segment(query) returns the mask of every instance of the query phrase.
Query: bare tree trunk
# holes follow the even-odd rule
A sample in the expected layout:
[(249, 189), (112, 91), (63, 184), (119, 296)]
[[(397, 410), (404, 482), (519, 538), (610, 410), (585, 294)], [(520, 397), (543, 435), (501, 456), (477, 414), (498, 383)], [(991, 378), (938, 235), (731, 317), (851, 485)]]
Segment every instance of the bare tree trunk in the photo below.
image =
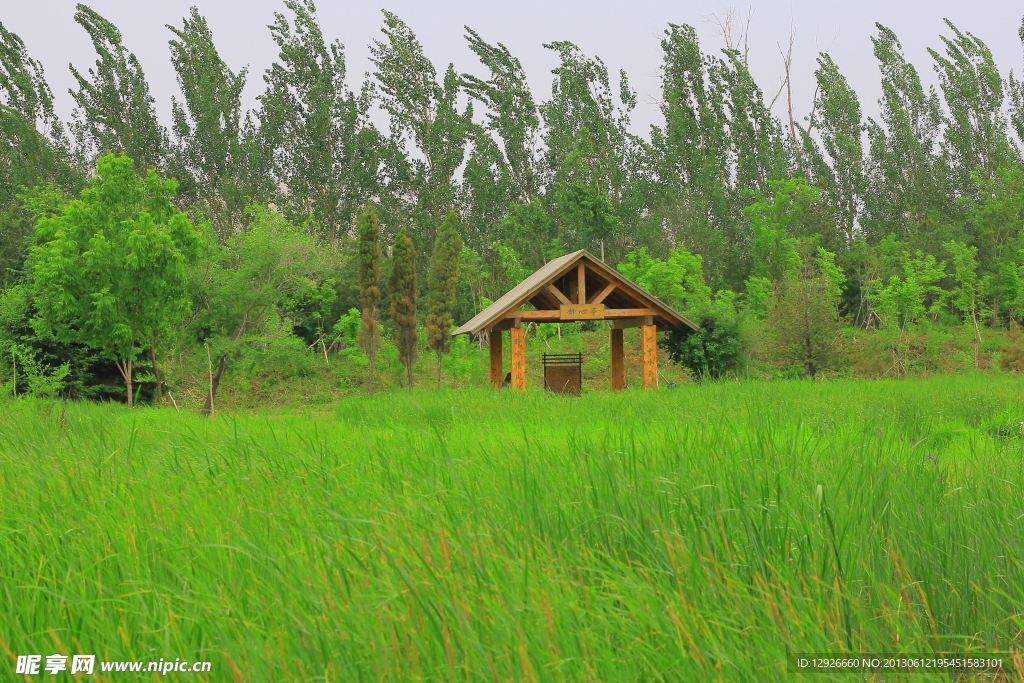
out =
[(439, 389), (441, 386), (441, 380), (442, 358), (442, 354), (439, 350), (437, 353), (437, 385)]

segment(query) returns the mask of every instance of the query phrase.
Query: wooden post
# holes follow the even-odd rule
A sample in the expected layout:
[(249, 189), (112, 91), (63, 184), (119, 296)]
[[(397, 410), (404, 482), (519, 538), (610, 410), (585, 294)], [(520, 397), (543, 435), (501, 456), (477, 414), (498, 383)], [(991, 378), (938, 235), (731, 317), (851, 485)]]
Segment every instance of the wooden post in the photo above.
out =
[(657, 359), (656, 353), (657, 333), (657, 329), (655, 325), (651, 324), (646, 324), (641, 327), (642, 340), (643, 386), (644, 389), (657, 388), (658, 384)]
[(489, 378), (490, 382), (495, 389), (501, 389), (503, 380), (503, 335), (501, 331), (492, 329), (489, 333), (489, 354), (490, 358), (489, 373)]
[(582, 305), (586, 303), (585, 269), (584, 263), (581, 261), (577, 267), (577, 303)]
[(610, 365), (611, 369), (611, 390), (618, 391), (623, 389), (625, 384), (624, 367), (623, 336), (623, 329), (612, 329), (610, 333), (611, 337), (610, 341), (611, 353)]
[(513, 390), (525, 391), (525, 386), (526, 365), (525, 354), (525, 329), (518, 325), (510, 329), (511, 339), (511, 386)]

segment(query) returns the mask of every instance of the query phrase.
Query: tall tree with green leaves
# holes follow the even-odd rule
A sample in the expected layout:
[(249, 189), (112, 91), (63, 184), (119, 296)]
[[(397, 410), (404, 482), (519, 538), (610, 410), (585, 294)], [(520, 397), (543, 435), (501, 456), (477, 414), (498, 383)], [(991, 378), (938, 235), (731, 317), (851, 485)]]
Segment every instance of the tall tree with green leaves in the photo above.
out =
[(745, 192), (768, 196), (771, 182), (787, 178), (791, 145), (785, 141), (779, 121), (771, 114), (762, 93), (751, 76), (745, 58), (738, 50), (726, 48), (723, 59), (703, 54), (692, 26), (670, 24), (662, 40), (662, 125), (652, 127), (650, 147), (645, 164), (650, 179), (644, 191), (646, 208), (660, 220), (668, 244), (681, 245), (703, 256), (711, 282), (717, 287), (740, 287), (750, 270), (749, 233), (740, 211), (748, 201)]
[(236, 73), (229, 68), (216, 49), (211, 31), (204, 17), (192, 6), (190, 15), (182, 20), (182, 27), (166, 26), (176, 37), (169, 42), (172, 60), (183, 101), (172, 100), (172, 114), (175, 145), (171, 167), (182, 183), (181, 194), (191, 205), (200, 207), (224, 239), (245, 221), (244, 207), (269, 192), (255, 189), (270, 184), (270, 178), (263, 168), (253, 174), (247, 164), (251, 155), (260, 156), (254, 125), (242, 112), (241, 94), (246, 82), (247, 67)]
[(268, 89), (260, 98), (263, 107), (260, 112), (262, 141), (268, 150), (273, 150), (273, 164), (278, 178), (288, 189), (277, 201), (292, 219), (299, 221), (312, 218), (328, 240), (333, 242), (347, 235), (360, 207), (372, 195), (378, 170), (378, 134), (367, 119), (371, 93), (365, 88), (358, 94), (347, 88), (344, 48), (338, 40), (328, 44), (323, 36), (312, 0), (286, 0), (285, 5), (293, 14), (291, 19), (278, 12), (270, 28), (272, 36), (279, 49), (278, 59), (264, 74)]
[(472, 119), (472, 103), (460, 112), (457, 100), (461, 90), (461, 80), (450, 63), (439, 82), (434, 67), (411, 28), (393, 13), (383, 10), (385, 40), (374, 40), (370, 48), (371, 59), (376, 69), (374, 76), (380, 92), (380, 105), (388, 112), (396, 156), (391, 161), (396, 167), (392, 172), (404, 179), (404, 187), (396, 189), (410, 197), (412, 203), (407, 209), (412, 220), (409, 230), (418, 246), (425, 251), (432, 242), (439, 223), (456, 202), (456, 173), (463, 162)]
[(435, 353), (437, 358), (437, 382), (440, 387), (442, 357), (449, 350), (458, 279), (458, 270), (463, 244), (457, 230), (458, 218), (454, 212), (450, 212), (439, 228), (430, 260), (428, 278), (429, 311), (426, 320), (427, 347)]
[(527, 203), (537, 198), (541, 188), (536, 145), (540, 142), (540, 116), (520, 61), (501, 42), (493, 45), (486, 42), (474, 31), (467, 26), (465, 30), (469, 46), (490, 73), (486, 79), (467, 74), (461, 75), (466, 93), (486, 107), (486, 121), (483, 128), (497, 137), (501, 143), (501, 161), (503, 174), (507, 176), (511, 196), (518, 201)]
[[(862, 135), (864, 128), (859, 100), (848, 81), (828, 54), (823, 53), (818, 56), (818, 68), (815, 73), (818, 86), (818, 94), (809, 126), (805, 134), (805, 148), (810, 150), (810, 168), (815, 182), (822, 190), (822, 199), (829, 207), (839, 230), (823, 242), (824, 247), (834, 250), (844, 248), (854, 241), (857, 233), (866, 184)], [(824, 150), (824, 155), (810, 135), (812, 128), (816, 130)]]
[(1000, 325), (1000, 304), (1004, 296), (1004, 291), (1012, 284), (1003, 277), (1004, 273), (1018, 258), (1024, 224), (1024, 168), (1015, 164), (1010, 167), (996, 169), (993, 175), (988, 176), (979, 167), (972, 175), (974, 201), (963, 201), (967, 206), (967, 223), (977, 250), (977, 258), (980, 268), (991, 275), (992, 282), (988, 293), (991, 297), (991, 323), (994, 330)]
[(947, 190), (947, 170), (938, 148), (943, 119), (939, 97), (933, 88), (926, 92), (916, 68), (905, 58), (895, 32), (877, 23), (878, 36), (871, 39), (882, 76), (882, 97), (880, 101), (880, 121), (868, 119), (867, 128), (870, 150), (864, 224), (869, 240), (875, 242), (890, 234), (936, 251), (940, 248), (941, 237), (934, 234), (940, 226), (949, 224), (954, 213), (953, 200)]
[(0, 22), (0, 288), (14, 281), (19, 275), (24, 259), (35, 240), (35, 225), (37, 214), (32, 205), (38, 196), (59, 197), (62, 206), (72, 193), (79, 189), (84, 179), (71, 158), (69, 146), (63, 127), (54, 110), (53, 96), (40, 63), (30, 57), (21, 38), (8, 30)]
[(613, 90), (607, 67), (600, 58), (587, 56), (572, 42), (560, 41), (543, 45), (559, 54), (560, 64), (553, 72), (552, 97), (539, 107), (547, 128), (544, 135), (546, 171), (548, 175), (547, 197), (552, 206), (557, 228), (555, 238), (567, 249), (584, 247), (598, 252), (602, 241), (606, 243), (611, 263), (620, 261), (627, 251), (629, 227), (634, 224), (640, 208), (632, 199), (632, 181), (638, 166), (638, 139), (628, 131), (630, 113), (636, 107), (636, 96), (624, 71), (619, 72), (618, 94)]
[(172, 180), (162, 180), (152, 168), (144, 179), (136, 175), (131, 158), (109, 154), (98, 160), (98, 176), (78, 199), (68, 204), (60, 215), (42, 219), (37, 226), (41, 245), (32, 252), (30, 260), (38, 316), (32, 322), (40, 335), (53, 335), (58, 341), (94, 347), (115, 362), (124, 380), (128, 406), (134, 405), (133, 369), (140, 352), (149, 347), (155, 366), (155, 346), (160, 332), (185, 315), (189, 308), (187, 265), (196, 258), (201, 239), (187, 215), (176, 210), (171, 202), (177, 183)]
[(381, 342), (379, 330), (379, 315), (378, 306), (381, 298), (380, 285), (380, 266), (382, 251), (380, 243), (380, 228), (374, 209), (370, 206), (366, 206), (361, 214), (358, 224), (358, 268), (359, 296), (361, 307), (361, 325), (357, 341), (368, 357), (368, 395), (374, 395), (375, 366)]
[[(0, 210), (12, 206), (16, 194), (37, 185), (56, 184), (66, 191), (78, 190), (83, 178), (75, 169), (63, 125), (55, 113), (52, 92), (45, 78), (41, 64), (29, 56), (24, 43), (19, 36), (9, 31), (0, 22), (0, 156), (4, 161), (0, 163)], [(10, 227), (10, 220), (0, 219), (6, 227)]]
[(985, 179), (993, 179), (998, 171), (1020, 160), (1007, 135), (1007, 120), (1003, 110), (1004, 96), (1004, 82), (990, 50), (983, 41), (969, 33), (961, 31), (947, 19), (945, 23), (953, 33), (953, 38), (941, 36), (945, 49), (944, 55), (933, 49), (928, 50), (934, 61), (949, 116), (944, 131), (943, 150), (947, 157), (950, 170), (954, 176), (958, 196), (967, 196), (973, 188), (973, 177), (978, 168)]
[(501, 43), (489, 44), (470, 28), (465, 26), (467, 43), (489, 72), (485, 78), (462, 73), (462, 85), (468, 95), (484, 107), (484, 123), (471, 125), (469, 130), (470, 150), (463, 174), (463, 224), (465, 237), (474, 250), (482, 250), (495, 241), (509, 239), (538, 267), (544, 262), (542, 249), (531, 248), (549, 241), (550, 222), (545, 215), (543, 221), (519, 221), (524, 213), (535, 214), (533, 207), (545, 211), (541, 206), (542, 175), (538, 148), (541, 133), (540, 116), (520, 61)]
[(89, 69), (87, 79), (74, 66), (70, 67), (78, 85), (77, 91), (70, 91), (78, 109), (75, 113), (76, 121), (73, 127), (79, 139), (93, 152), (120, 152), (133, 159), (138, 172), (143, 175), (149, 167), (164, 169), (166, 165), (167, 134), (157, 117), (154, 104), (145, 75), (137, 58), (123, 45), (121, 32), (110, 22), (84, 4), (78, 4), (75, 19), (88, 33), (98, 57), (94, 68)]
[(413, 385), (413, 368), (417, 355), (417, 322), (416, 249), (404, 225), (395, 237), (391, 257), (391, 270), (389, 286), (391, 300), (390, 307), (390, 317), (395, 326), (395, 343), (399, 353), (400, 362), (407, 368), (407, 386), (411, 389)]

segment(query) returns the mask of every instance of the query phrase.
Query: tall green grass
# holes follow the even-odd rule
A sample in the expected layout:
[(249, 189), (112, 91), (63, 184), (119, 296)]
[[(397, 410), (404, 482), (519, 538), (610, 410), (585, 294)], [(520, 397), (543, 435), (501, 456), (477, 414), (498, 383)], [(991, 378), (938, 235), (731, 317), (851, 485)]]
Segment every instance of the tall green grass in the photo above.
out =
[[(577, 399), (480, 391), (403, 393), (346, 401), (326, 414), (198, 417), (174, 412), (89, 404), (17, 401), (0, 404), (0, 653), (16, 654), (95, 653), (105, 660), (212, 660), (212, 675), (180, 674), (177, 679), (221, 681), (791, 681), (785, 653), (971, 651), (1018, 649), (1024, 624), (1023, 383), (1015, 378), (975, 376), (894, 382), (733, 383), (655, 392), (593, 393)], [(913, 676), (914, 681), (950, 680), (937, 674)]]

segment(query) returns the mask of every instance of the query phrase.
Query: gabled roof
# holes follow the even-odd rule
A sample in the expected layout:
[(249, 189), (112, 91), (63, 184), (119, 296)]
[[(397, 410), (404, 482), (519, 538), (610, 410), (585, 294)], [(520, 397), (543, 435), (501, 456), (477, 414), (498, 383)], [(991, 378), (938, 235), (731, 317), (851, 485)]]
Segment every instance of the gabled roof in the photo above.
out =
[(663, 327), (673, 327), (684, 324), (694, 329), (698, 329), (696, 325), (611, 267), (584, 250), (578, 250), (548, 262), (458, 329), (452, 335), (473, 334), (492, 327), (503, 320), (508, 313), (515, 311), (524, 304), (531, 303), (537, 310), (558, 310), (560, 302), (549, 291), (548, 287), (576, 274), (575, 268), (582, 260), (587, 271), (587, 292), (593, 291), (590, 282), (599, 287), (615, 282), (616, 288), (604, 301), (609, 308), (626, 309), (650, 308), (655, 311), (655, 322)]

